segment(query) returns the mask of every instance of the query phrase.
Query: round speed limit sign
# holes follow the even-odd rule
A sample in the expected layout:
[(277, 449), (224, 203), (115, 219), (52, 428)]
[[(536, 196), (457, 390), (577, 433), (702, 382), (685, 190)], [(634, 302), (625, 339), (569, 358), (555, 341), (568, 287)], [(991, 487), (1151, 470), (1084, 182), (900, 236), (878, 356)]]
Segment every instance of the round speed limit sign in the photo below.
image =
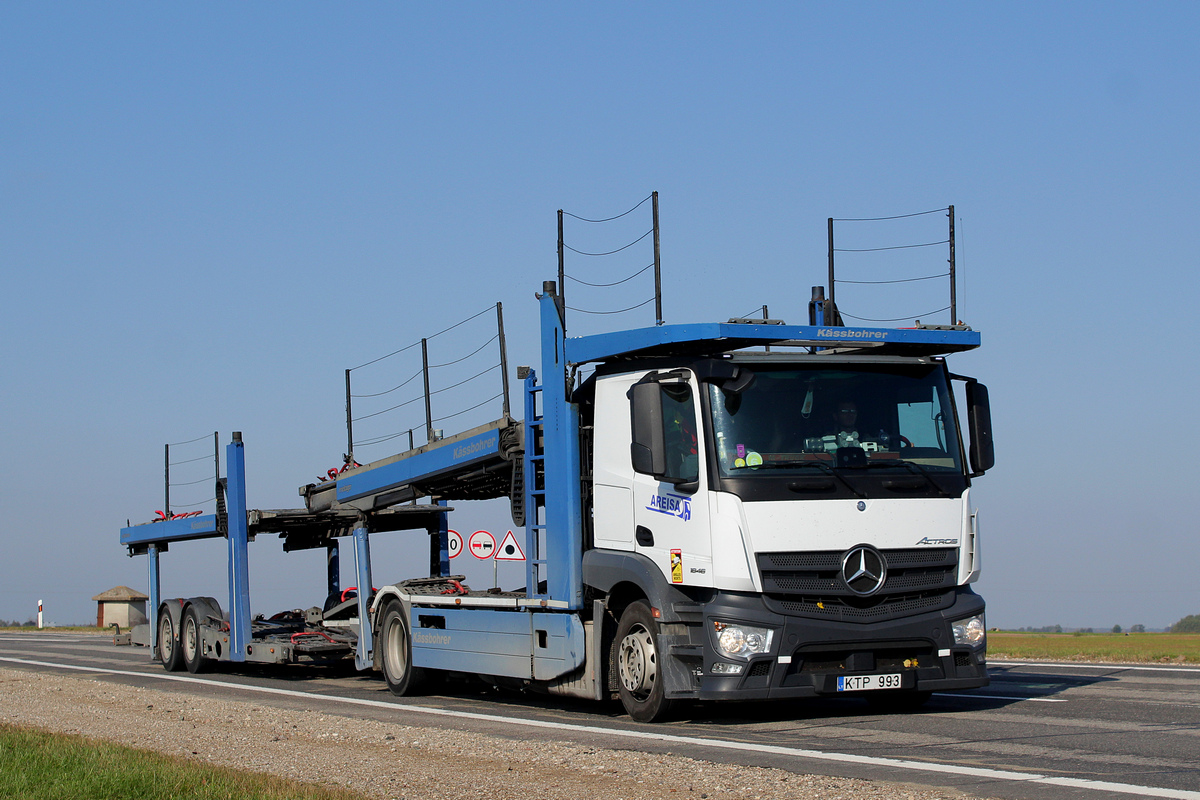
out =
[(461, 535), (456, 531), (452, 529), (448, 531), (448, 550), (450, 558), (455, 558), (463, 551), (463, 540)]

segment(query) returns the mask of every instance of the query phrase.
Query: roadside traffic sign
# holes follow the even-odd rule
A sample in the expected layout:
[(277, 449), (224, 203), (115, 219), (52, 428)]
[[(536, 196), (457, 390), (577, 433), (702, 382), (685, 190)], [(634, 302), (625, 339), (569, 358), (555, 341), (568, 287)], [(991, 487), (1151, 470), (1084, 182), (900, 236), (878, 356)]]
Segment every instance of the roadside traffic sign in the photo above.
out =
[(513, 531), (509, 530), (503, 540), (495, 556), (495, 560), (516, 561), (525, 561), (525, 556), (513, 533)]
[(489, 532), (485, 530), (477, 530), (468, 538), (468, 548), (474, 557), (485, 560), (493, 557), (496, 549), (496, 544), (494, 536)]
[(461, 553), (463, 548), (463, 542), (461, 534), (451, 528), (448, 532), (448, 545), (449, 557), (453, 559)]

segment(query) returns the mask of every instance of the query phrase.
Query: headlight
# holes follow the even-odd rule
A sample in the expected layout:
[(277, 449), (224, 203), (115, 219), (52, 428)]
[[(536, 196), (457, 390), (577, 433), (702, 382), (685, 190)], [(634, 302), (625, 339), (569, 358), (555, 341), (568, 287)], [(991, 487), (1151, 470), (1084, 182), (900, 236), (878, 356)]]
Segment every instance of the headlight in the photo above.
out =
[(769, 652), (773, 636), (773, 629), (713, 621), (714, 629), (719, 650), (727, 656), (744, 658), (752, 655), (765, 653)]
[(978, 647), (984, 643), (986, 630), (983, 615), (978, 615), (951, 623), (955, 644), (967, 644)]

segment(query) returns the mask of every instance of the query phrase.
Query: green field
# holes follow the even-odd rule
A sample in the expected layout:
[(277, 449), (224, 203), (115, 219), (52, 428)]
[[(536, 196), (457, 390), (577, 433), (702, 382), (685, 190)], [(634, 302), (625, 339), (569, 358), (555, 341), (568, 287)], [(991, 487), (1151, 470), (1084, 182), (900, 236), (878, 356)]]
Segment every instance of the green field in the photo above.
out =
[(353, 792), (289, 781), (275, 777), (213, 766), (69, 735), (55, 734), (0, 724), (0, 796), (9, 800), (56, 800), (102, 798), (109, 800), (212, 800), (231, 798), (251, 800), (364, 800), (364, 796)]
[(1067, 661), (1101, 661), (1147, 663), (1177, 663), (1200, 664), (1200, 634), (1142, 633), (1126, 634), (1098, 633), (1043, 633), (1000, 631), (989, 631), (987, 644), (988, 658), (993, 660), (1006, 658), (1062, 660)]

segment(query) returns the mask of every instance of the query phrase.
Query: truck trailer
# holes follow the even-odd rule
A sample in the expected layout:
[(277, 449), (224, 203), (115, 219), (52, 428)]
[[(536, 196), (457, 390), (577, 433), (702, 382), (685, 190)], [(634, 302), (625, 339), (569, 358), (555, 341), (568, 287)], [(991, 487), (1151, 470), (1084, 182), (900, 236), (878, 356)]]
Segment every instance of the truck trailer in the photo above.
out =
[[(290, 663), (352, 659), (359, 670), (379, 670), (394, 695), (411, 695), (447, 673), (479, 676), (495, 684), (596, 700), (617, 697), (635, 721), (660, 721), (681, 701), (743, 701), (850, 695), (895, 708), (916, 707), (933, 693), (987, 685), (985, 603), (972, 589), (980, 574), (979, 529), (970, 497), (972, 482), (994, 464), (987, 387), (949, 370), (946, 356), (980, 346), (980, 334), (960, 324), (899, 329), (845, 326), (821, 287), (814, 287), (807, 326), (766, 319), (654, 326), (580, 337), (566, 336), (561, 288), (549, 280), (539, 292), (541, 364), (518, 368), (524, 415), (492, 422), (364, 465), (352, 463), (327, 481), (300, 487), (303, 509), (249, 510), (241, 434), (226, 447), (227, 477), (218, 481), (218, 513), (125, 527), (120, 538), (131, 554), (149, 555), (151, 625), (140, 636), (167, 670), (203, 670), (216, 661)], [(515, 591), (474, 591), (450, 573), (446, 550), (449, 501), (508, 497), (515, 524), (524, 528), (525, 586)], [(251, 619), (246, 543), (262, 532), (280, 535), (285, 550), (325, 548), (330, 559), (325, 603), (303, 612)], [(214, 597), (161, 598), (157, 559), (172, 543), (206, 536), (229, 540), (229, 596), (226, 609)], [(424, 528), (430, 539), (429, 571), (372, 588), (371, 534)], [(358, 587), (341, 590), (338, 564), (349, 550)], [(953, 386), (964, 386), (966, 437)]]

